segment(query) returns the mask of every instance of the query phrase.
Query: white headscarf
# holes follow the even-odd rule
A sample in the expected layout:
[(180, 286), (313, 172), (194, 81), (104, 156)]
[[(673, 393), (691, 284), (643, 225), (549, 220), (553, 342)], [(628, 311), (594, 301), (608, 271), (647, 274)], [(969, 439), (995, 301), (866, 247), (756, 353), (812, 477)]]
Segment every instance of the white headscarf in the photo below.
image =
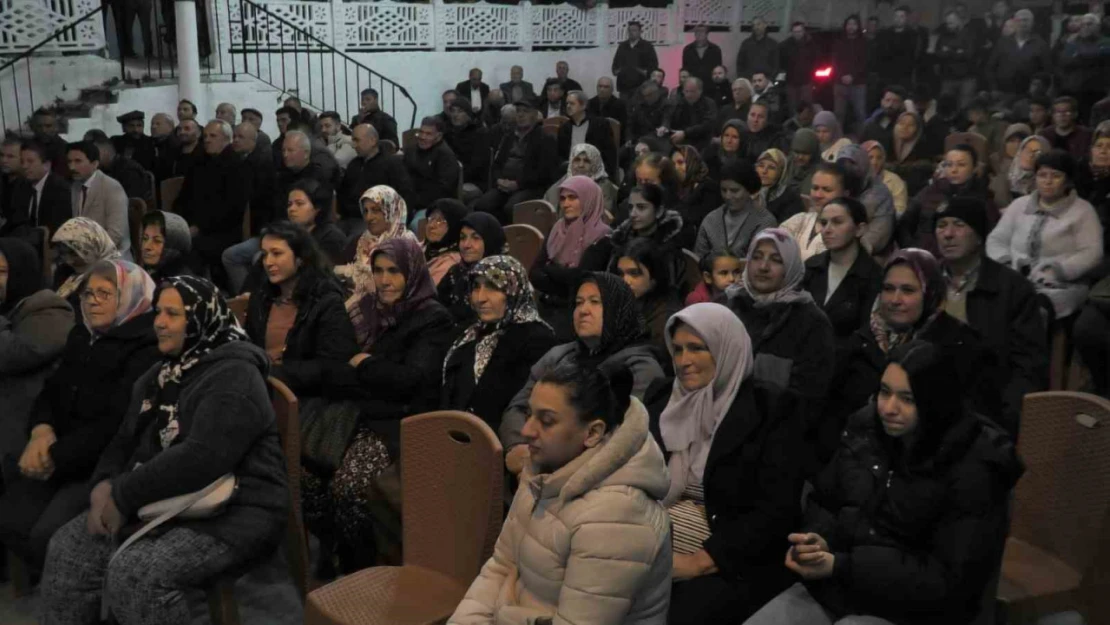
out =
[(672, 338), (675, 327), (680, 323), (687, 325), (705, 342), (716, 364), (716, 371), (712, 380), (706, 387), (693, 391), (686, 391), (676, 377), (670, 399), (660, 418), (660, 430), (665, 447), (671, 454), (669, 462), (671, 485), (664, 506), (676, 501), (689, 483), (701, 483), (715, 431), (731, 407), (742, 384), (754, 371), (751, 340), (742, 321), (727, 307), (713, 303), (699, 303), (688, 307), (672, 316), (667, 322), (665, 336), (668, 351), (673, 359), (674, 351)]
[[(780, 227), (765, 229), (756, 234), (749, 245), (745, 268), (739, 284), (730, 286), (727, 291), (730, 298), (741, 291), (746, 291), (754, 301), (756, 308), (775, 303), (790, 303), (798, 301), (814, 301), (809, 292), (800, 287), (805, 274), (805, 267), (798, 244), (791, 233)], [(752, 267), (752, 259), (758, 244), (765, 240), (771, 241), (782, 258), (785, 272), (783, 285), (773, 293), (759, 293), (751, 286), (748, 273)]]

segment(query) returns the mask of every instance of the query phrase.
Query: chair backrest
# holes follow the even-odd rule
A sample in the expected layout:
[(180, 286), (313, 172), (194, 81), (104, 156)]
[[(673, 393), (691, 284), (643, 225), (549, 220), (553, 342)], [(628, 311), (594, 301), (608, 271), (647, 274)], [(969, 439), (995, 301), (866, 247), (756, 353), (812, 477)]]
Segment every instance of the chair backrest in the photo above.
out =
[(552, 137), (557, 136), (559, 130), (564, 123), (568, 121), (568, 118), (561, 116), (556, 117), (545, 118), (543, 122), (543, 132)]
[(613, 118), (607, 118), (609, 123), (614, 145), (617, 149), (619, 154), (621, 143), (621, 123), (617, 120)]
[(240, 325), (245, 327), (245, 321), (249, 304), (250, 293), (246, 293), (227, 300), (228, 306)]
[(160, 190), (156, 182), (153, 172), (144, 169), (145, 189), (148, 190), (150, 203), (148, 207), (149, 208), (161, 205), (159, 201), (160, 194)]
[(420, 242), (424, 242), (426, 240), (427, 222), (427, 217), (423, 217), (418, 220), (417, 225), (416, 233), (417, 238)]
[(384, 154), (388, 156), (396, 154), (398, 150), (398, 146), (394, 141), (390, 140), (379, 140), (379, 150)]
[(161, 210), (168, 212), (174, 212), (174, 204), (181, 191), (185, 179), (182, 175), (177, 177), (169, 178), (162, 181), (160, 186), (161, 192)]
[(400, 424), (403, 546), (404, 564), (424, 567), (441, 573), (468, 587), (491, 554), (501, 528), (503, 513), (503, 453), (499, 438), (486, 423), (474, 415), (455, 411), (439, 411), (408, 417)]
[(131, 245), (133, 256), (139, 259), (141, 252), (142, 226), (142, 220), (146, 211), (146, 202), (140, 198), (128, 198), (128, 219)]
[(415, 150), (417, 147), (417, 136), (419, 132), (419, 128), (413, 128), (402, 132), (401, 136), (402, 144), (401, 149), (407, 151)]
[(463, 196), (463, 189), (465, 182), (465, 172), (464, 167), (461, 161), (457, 161), (459, 169), (458, 177), (457, 190), (457, 199), (462, 200)]
[(31, 236), (32, 240), (38, 244), (41, 255), (43, 279), (45, 288), (53, 288), (53, 262), (50, 239), (51, 235), (50, 229), (46, 226), (39, 226), (32, 229), (33, 234)]
[(527, 224), (533, 226), (546, 237), (550, 232), (558, 218), (556, 209), (546, 200), (539, 199), (527, 201), (516, 204), (513, 208), (513, 224)]
[(308, 589), (308, 564), (309, 560), (307, 538), (304, 528), (301, 505), (301, 467), (300, 463), (301, 449), (298, 399), (286, 385), (274, 377), (269, 377), (268, 383), (272, 391), (272, 404), (284, 454), (291, 501), (289, 520), (287, 527), (285, 546), (288, 565), (295, 584), (303, 601)]
[(1110, 505), (1110, 401), (1094, 395), (1063, 391), (1051, 391), (1024, 395), (1018, 450), (1027, 470), (1016, 486), (1010, 536), (1049, 552), (1082, 574), (1088, 575), (1099, 556), (1098, 551), (1106, 549), (1104, 538)]
[(526, 224), (513, 224), (503, 228), (510, 255), (518, 260), (527, 270), (531, 269), (539, 255), (545, 239), (544, 235), (536, 227)]
[(702, 272), (700, 266), (700, 260), (695, 253), (687, 249), (681, 249), (685, 264), (684, 280), (687, 288), (687, 293), (693, 290), (703, 281)]
[(242, 234), (243, 240), (251, 239), (251, 212), (249, 203), (245, 206), (242, 222)]

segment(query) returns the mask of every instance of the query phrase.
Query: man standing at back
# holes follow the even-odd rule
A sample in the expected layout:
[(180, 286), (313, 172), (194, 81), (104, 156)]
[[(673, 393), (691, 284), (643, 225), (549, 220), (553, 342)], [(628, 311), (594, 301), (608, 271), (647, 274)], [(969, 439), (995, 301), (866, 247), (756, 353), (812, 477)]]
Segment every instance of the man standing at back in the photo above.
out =
[(812, 102), (813, 95), (812, 91), (813, 75), (817, 58), (817, 49), (812, 37), (807, 33), (805, 23), (798, 21), (791, 26), (790, 38), (780, 45), (780, 60), (782, 70), (786, 72), (786, 92), (789, 110), (795, 111), (801, 102)]
[(695, 40), (684, 47), (682, 57), (682, 67), (688, 70), (692, 75), (701, 79), (706, 86), (711, 83), (714, 68), (722, 64), (722, 54), (719, 46), (709, 41), (709, 27), (703, 24), (695, 26), (694, 34)]
[(620, 43), (613, 59), (611, 70), (613, 74), (617, 79), (617, 86), (621, 99), (631, 99), (639, 86), (648, 79), (651, 71), (657, 68), (659, 64), (655, 49), (651, 43), (641, 39), (642, 25), (636, 21), (632, 21), (627, 24), (628, 39)]
[(128, 217), (128, 198), (121, 184), (99, 170), (100, 157), (98, 148), (90, 142), (78, 142), (67, 145), (67, 161), (73, 184), (71, 192), (71, 203), (73, 207), (73, 216), (82, 216), (94, 220), (105, 229), (124, 259), (131, 259)]
[(736, 68), (736, 77), (741, 78), (750, 78), (756, 69), (765, 70), (772, 79), (778, 74), (780, 65), (779, 58), (779, 46), (775, 40), (767, 36), (767, 22), (761, 17), (756, 17), (752, 23), (751, 36), (744, 40), (740, 47), (737, 57)]
[(997, 43), (985, 69), (986, 76), (994, 91), (1010, 96), (1026, 92), (1033, 75), (1042, 72), (1052, 73), (1051, 49), (1048, 43), (1033, 31), (1034, 19), (1032, 11), (1028, 9), (1021, 9), (1014, 14), (1015, 30), (1013, 36), (1003, 36)]
[(911, 10), (908, 6), (899, 6), (894, 13), (892, 26), (881, 31), (878, 36), (878, 48), (880, 52), (877, 63), (879, 70), (881, 85), (887, 86), (892, 84), (907, 85), (915, 84), (914, 78), (922, 56), (928, 46), (928, 41), (919, 41), (919, 33), (908, 23)]
[(463, 97), (466, 97), (471, 104), (476, 113), (481, 111), (484, 106), (490, 91), (489, 85), (482, 81), (483, 75), (482, 70), (478, 68), (472, 68), (469, 73), (468, 80), (459, 82), (454, 89)]

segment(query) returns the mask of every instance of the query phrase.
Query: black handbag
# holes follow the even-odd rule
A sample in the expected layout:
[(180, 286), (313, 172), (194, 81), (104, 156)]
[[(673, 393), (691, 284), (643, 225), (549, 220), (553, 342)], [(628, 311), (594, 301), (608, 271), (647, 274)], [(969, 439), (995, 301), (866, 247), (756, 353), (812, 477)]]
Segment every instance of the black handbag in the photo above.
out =
[(337, 470), (358, 426), (360, 408), (352, 401), (329, 401), (322, 398), (311, 398), (303, 403), (300, 412), (302, 447), (302, 459), (305, 465), (311, 472), (324, 477), (329, 476)]

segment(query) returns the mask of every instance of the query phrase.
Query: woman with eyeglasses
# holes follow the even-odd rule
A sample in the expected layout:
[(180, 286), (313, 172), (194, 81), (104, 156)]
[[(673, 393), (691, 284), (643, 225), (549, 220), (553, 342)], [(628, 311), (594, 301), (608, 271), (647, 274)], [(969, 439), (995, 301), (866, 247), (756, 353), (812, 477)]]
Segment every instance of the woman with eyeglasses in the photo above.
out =
[(460, 237), (463, 221), (470, 211), (463, 203), (453, 199), (443, 198), (435, 201), (428, 211), (425, 239), (423, 244), (426, 263), (434, 284), (438, 286), (450, 269), (461, 261), (460, 246)]
[(32, 412), (29, 437), (21, 454), (4, 462), (3, 473), (6, 490), (0, 500), (0, 540), (34, 568), (41, 569), (52, 534), (88, 506), (88, 481), (101, 453), (114, 436), (127, 409), (134, 384), (159, 358), (153, 323), (152, 298), (156, 287), (146, 272), (131, 262), (116, 260), (98, 262), (89, 268), (79, 295), (84, 321), (71, 329), (57, 370), (48, 378)]

